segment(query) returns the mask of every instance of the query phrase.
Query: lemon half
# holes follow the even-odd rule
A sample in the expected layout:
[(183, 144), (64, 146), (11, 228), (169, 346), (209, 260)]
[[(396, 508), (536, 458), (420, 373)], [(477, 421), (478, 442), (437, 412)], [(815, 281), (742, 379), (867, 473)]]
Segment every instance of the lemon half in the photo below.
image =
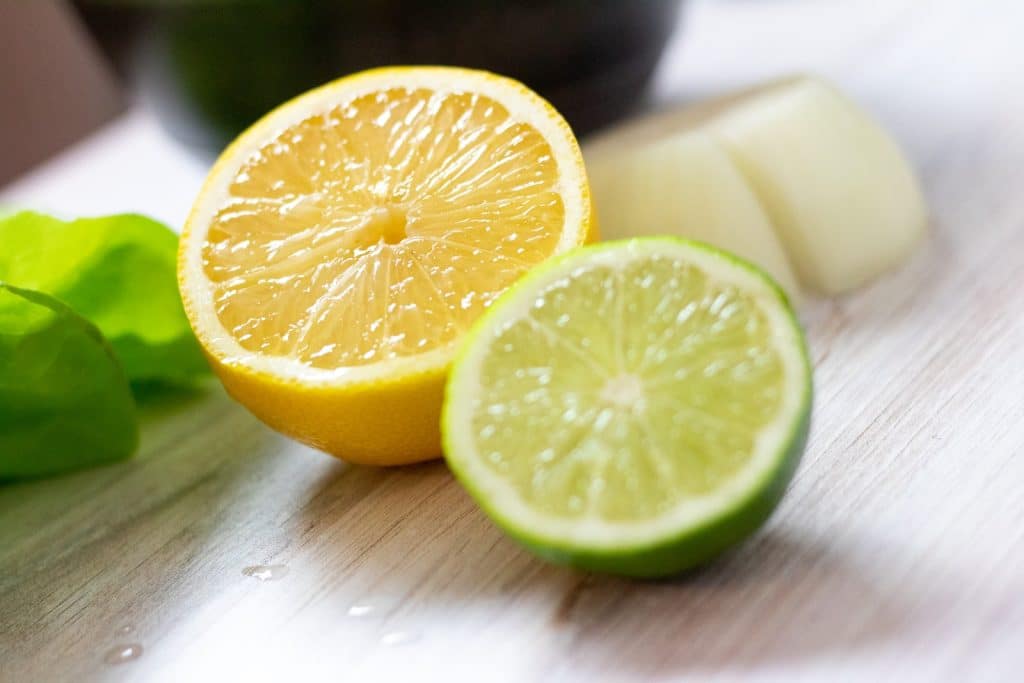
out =
[(335, 81), (284, 104), (248, 129), (222, 154), (205, 181), (183, 231), (179, 257), (179, 282), (185, 308), (196, 334), (228, 392), (268, 425), (298, 440), (355, 463), (402, 464), (440, 455), (439, 419), (445, 375), (460, 338), (490, 303), (532, 267), (592, 238), (592, 209), (582, 158), (571, 128), (547, 102), (518, 82), (486, 72), (442, 67), (406, 67), (371, 70)]

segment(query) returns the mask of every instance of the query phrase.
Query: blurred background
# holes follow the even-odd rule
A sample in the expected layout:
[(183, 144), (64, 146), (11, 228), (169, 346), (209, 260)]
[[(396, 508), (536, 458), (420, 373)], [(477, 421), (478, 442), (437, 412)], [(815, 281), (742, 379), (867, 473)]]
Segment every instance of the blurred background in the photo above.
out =
[(518, 77), (552, 100), (582, 137), (638, 111), (694, 101), (784, 75), (810, 71), (835, 83), (892, 132), (918, 168), (927, 164), (942, 141), (972, 134), (1012, 105), (991, 111), (975, 104), (1012, 95), (1024, 69), (1017, 54), (1021, 11), (1019, 0), (886, 0), (572, 0), (43, 0), (0, 0), (0, 205), (27, 206), (68, 216), (140, 211), (179, 227), (215, 153), (238, 131), (289, 96), (358, 69), (394, 63), (444, 63), (487, 68)]
[(0, 0), (0, 49), (5, 52), (0, 70), (0, 145), (8, 152), (0, 156), (0, 185), (135, 103), (146, 108), (175, 139), (210, 158), (239, 132), (276, 105), (305, 90), (351, 72), (388, 64), (448, 64), (482, 68), (519, 78), (549, 99), (582, 135), (636, 110), (680, 18), (681, 0), (235, 0)]

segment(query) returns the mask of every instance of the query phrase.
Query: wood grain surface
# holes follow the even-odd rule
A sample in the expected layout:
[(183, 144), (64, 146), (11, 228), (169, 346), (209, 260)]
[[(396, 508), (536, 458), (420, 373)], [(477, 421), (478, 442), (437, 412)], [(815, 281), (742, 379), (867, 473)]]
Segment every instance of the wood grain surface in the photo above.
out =
[[(642, 583), (581, 574), (540, 562), (494, 529), (439, 463), (393, 471), (349, 467), (271, 433), (215, 387), (144, 407), (144, 441), (139, 457), (123, 464), (0, 489), (0, 679), (5, 681), (108, 680), (781, 681), (1018, 681), (1024, 668), (1024, 171), (1024, 9), (1018, 1), (711, 0), (693, 3), (657, 82), (655, 104), (698, 97), (790, 71), (815, 71), (833, 79), (879, 117), (903, 143), (921, 172), (934, 217), (930, 239), (905, 267), (852, 297), (808, 304), (804, 316), (815, 358), (817, 392), (812, 439), (791, 490), (764, 532), (711, 566), (670, 581)], [(67, 162), (71, 167), (38, 174), (2, 197), (5, 202), (41, 202), (70, 213), (96, 198), (69, 199), (102, 149), (94, 145)], [(194, 191), (188, 180), (167, 191), (167, 203), (127, 206), (179, 221)], [(132, 160), (122, 144), (123, 174), (159, 178), (155, 161)]]

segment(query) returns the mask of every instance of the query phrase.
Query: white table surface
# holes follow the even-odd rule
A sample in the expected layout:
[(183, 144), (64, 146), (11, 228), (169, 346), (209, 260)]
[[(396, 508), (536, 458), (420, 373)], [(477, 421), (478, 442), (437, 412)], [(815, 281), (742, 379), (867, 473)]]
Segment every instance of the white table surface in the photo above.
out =
[[(803, 464), (781, 508), (762, 534), (705, 570), (669, 582), (639, 583), (585, 575), (541, 563), (493, 529), (439, 464), (384, 471), (349, 467), (272, 434), (214, 387), (199, 397), (146, 412), (142, 452), (131, 462), (0, 490), (0, 680), (429, 680), (1018, 681), (1024, 676), (1024, 93), (1024, 4), (1014, 0), (695, 0), (656, 80), (655, 104), (688, 100), (793, 71), (812, 71), (831, 78), (868, 108), (899, 138), (920, 170), (933, 215), (931, 239), (905, 267), (859, 293), (832, 302), (812, 302), (803, 313), (815, 358), (817, 393), (812, 437)], [(65, 216), (140, 211), (180, 226), (206, 166), (167, 138), (146, 111), (138, 109), (1, 192), (0, 205), (32, 207)], [(242, 570), (255, 566), (277, 566), (275, 580), (261, 581)], [(109, 664), (110, 652), (135, 645), (128, 662)]]

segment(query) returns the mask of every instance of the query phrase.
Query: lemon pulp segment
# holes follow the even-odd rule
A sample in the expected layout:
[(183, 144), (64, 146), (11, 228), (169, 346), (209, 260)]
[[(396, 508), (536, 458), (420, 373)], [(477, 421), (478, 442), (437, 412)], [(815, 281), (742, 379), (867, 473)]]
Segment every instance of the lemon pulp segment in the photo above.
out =
[(558, 163), (548, 142), (533, 126), (513, 116), (500, 102), (480, 93), (397, 87), (362, 94), (292, 123), (253, 151), (234, 173), (224, 199), (211, 218), (201, 257), (218, 321), (243, 349), (260, 355), (286, 357), (313, 368), (332, 369), (361, 366), (417, 354), (452, 344), (490, 302), (528, 269), (556, 252), (566, 211), (560, 191)]

